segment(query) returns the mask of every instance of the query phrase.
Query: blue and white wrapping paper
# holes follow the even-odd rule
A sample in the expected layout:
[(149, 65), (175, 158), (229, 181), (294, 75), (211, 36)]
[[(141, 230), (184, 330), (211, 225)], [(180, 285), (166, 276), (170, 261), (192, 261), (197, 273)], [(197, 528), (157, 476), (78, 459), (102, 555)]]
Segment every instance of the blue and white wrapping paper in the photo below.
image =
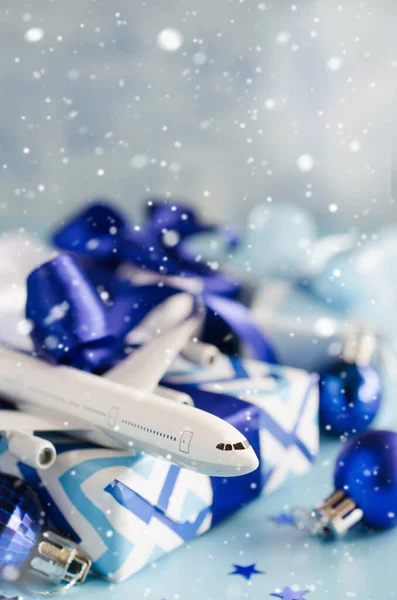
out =
[(241, 361), (223, 356), (208, 370), (179, 359), (169, 373), (168, 382), (189, 389), (194, 399), (202, 406), (211, 402), (213, 411), (241, 427), (260, 458), (260, 468), (250, 475), (233, 478), (213, 478), (184, 469), (147, 455), (132, 456), (128, 453), (99, 448), (75, 441), (57, 443), (58, 459), (51, 469), (39, 472), (21, 464), (7, 452), (6, 442), (0, 450), (0, 469), (24, 478), (40, 492), (47, 510), (57, 528), (69, 534), (93, 560), (95, 571), (114, 581), (121, 581), (196, 536), (205, 532), (214, 524), (260, 494), (275, 490), (291, 475), (301, 475), (310, 468), (318, 449), (318, 394), (316, 377), (295, 369), (283, 368), (250, 360)]
[[(251, 360), (239, 360), (220, 356), (219, 360), (208, 370), (179, 359), (169, 372), (166, 383), (188, 390), (198, 407), (212, 412), (229, 421), (244, 433), (260, 459), (260, 468), (248, 475), (232, 478), (213, 478), (187, 470), (149, 456), (99, 448), (76, 440), (54, 439), (59, 457), (51, 469), (39, 472), (18, 462), (7, 450), (7, 442), (2, 438), (0, 446), (0, 470), (25, 478), (38, 491), (54, 527), (70, 536), (93, 561), (95, 571), (114, 581), (121, 581), (209, 528), (263, 492), (267, 493), (279, 487), (289, 475), (300, 475), (310, 468), (318, 449), (317, 411), (318, 405), (316, 377), (293, 369), (286, 369)], [(29, 323), (22, 317), (26, 297), (25, 280), (31, 269), (50, 257), (51, 251), (23, 234), (16, 234), (0, 241), (4, 275), (0, 289), (0, 300), (6, 303), (0, 320), (4, 323), (0, 336), (3, 341), (21, 349), (30, 350)], [(16, 291), (10, 302), (9, 289)]]

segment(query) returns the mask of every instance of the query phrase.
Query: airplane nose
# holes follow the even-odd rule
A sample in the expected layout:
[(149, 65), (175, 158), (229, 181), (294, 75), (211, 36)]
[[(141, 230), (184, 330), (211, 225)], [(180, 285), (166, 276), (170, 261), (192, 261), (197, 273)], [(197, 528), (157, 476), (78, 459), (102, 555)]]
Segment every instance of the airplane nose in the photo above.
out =
[(257, 469), (259, 465), (259, 461), (257, 456), (253, 449), (250, 448), (245, 451), (238, 457), (237, 456), (238, 460), (236, 467), (237, 467), (238, 474), (247, 474)]
[(251, 449), (250, 447), (249, 452), (250, 450), (248, 460), (250, 468), (250, 472), (255, 470), (258, 468), (259, 464), (259, 460), (256, 454), (252, 448)]

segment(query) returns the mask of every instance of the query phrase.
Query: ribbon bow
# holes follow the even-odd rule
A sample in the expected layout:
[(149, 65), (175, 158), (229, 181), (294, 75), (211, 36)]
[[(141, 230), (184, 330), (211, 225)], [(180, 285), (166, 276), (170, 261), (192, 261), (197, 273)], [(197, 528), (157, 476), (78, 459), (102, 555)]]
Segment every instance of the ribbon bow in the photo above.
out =
[(206, 223), (200, 220), (194, 211), (181, 204), (170, 203), (165, 200), (157, 200), (148, 202), (147, 209), (148, 223), (143, 227), (130, 225), (125, 217), (117, 210), (105, 201), (98, 201), (74, 216), (55, 232), (53, 239), (54, 244), (62, 249), (113, 267), (126, 260), (144, 269), (164, 275), (174, 275), (188, 277), (200, 276), (206, 278), (205, 284), (208, 288), (221, 278), (225, 281), (223, 292), (233, 296), (240, 290), (238, 281), (217, 273), (207, 264), (196, 259), (189, 254), (185, 243), (188, 237), (205, 232), (216, 232), (224, 238), (228, 247), (233, 248), (239, 244), (239, 237), (233, 229)]
[[(93, 205), (73, 217), (56, 232), (53, 238), (57, 246), (69, 252), (61, 255), (37, 268), (28, 278), (28, 295), (26, 316), (34, 325), (31, 335), (37, 351), (54, 361), (66, 363), (89, 371), (102, 372), (126, 355), (126, 335), (139, 324), (151, 310), (185, 288), (187, 282), (197, 282), (194, 295), (208, 307), (204, 340), (222, 346), (222, 338), (231, 333), (244, 343), (254, 357), (269, 362), (275, 361), (270, 345), (253, 321), (249, 310), (236, 299), (241, 290), (238, 280), (213, 271), (205, 263), (198, 264), (184, 251), (183, 242), (191, 235), (209, 231), (221, 231), (231, 246), (237, 244), (237, 236), (228, 229), (202, 223), (194, 213), (183, 206), (159, 202), (150, 203), (148, 211), (150, 217), (147, 227), (141, 229), (130, 225), (123, 215), (102, 201)], [(145, 285), (139, 285), (125, 275), (130, 265), (152, 275), (153, 281)], [(171, 245), (163, 238), (166, 232), (175, 232), (178, 238), (177, 243)]]

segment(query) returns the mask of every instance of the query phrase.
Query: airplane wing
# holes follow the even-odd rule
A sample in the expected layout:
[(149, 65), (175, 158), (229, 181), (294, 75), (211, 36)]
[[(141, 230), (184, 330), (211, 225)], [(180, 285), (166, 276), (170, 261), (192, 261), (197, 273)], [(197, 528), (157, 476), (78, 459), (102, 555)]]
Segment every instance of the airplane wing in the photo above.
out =
[(158, 306), (153, 308), (141, 322), (128, 333), (126, 341), (131, 344), (145, 344), (161, 332), (168, 331), (175, 328), (192, 315), (195, 301), (193, 297), (189, 294), (184, 292), (173, 295), (167, 299)]
[(39, 416), (30, 414), (21, 410), (17, 410), (0, 409), (0, 433), (9, 431), (28, 432), (53, 431), (62, 432), (88, 430), (89, 424), (74, 418), (58, 416)]
[(201, 323), (201, 315), (195, 315), (172, 328), (156, 334), (145, 344), (135, 351), (132, 355), (121, 362), (103, 376), (109, 380), (149, 392), (154, 392), (167, 370), (186, 344), (197, 331)]
[[(194, 308), (195, 299), (189, 294), (182, 292), (172, 296), (150, 311), (150, 313), (127, 335), (127, 342), (131, 344), (145, 344), (161, 332), (169, 331), (176, 327), (191, 316)], [(202, 366), (210, 366), (220, 354), (219, 350), (213, 345), (204, 343), (195, 339), (194, 341), (190, 340), (180, 349), (182, 356), (188, 360)], [(131, 383), (132, 382), (124, 379), (123, 384)], [(195, 333), (198, 333), (199, 327), (198, 327)]]

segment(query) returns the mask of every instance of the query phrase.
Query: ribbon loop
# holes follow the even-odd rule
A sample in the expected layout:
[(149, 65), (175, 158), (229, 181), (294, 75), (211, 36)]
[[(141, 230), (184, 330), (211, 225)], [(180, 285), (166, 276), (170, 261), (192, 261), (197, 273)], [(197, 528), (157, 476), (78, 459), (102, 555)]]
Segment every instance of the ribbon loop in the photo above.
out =
[(100, 201), (91, 205), (67, 221), (53, 236), (53, 240), (56, 245), (64, 250), (74, 253), (84, 259), (92, 259), (103, 266), (113, 268), (123, 261), (130, 261), (142, 268), (147, 268), (154, 271), (167, 273), (170, 271), (174, 273), (178, 272), (178, 266), (174, 265), (152, 231), (132, 227), (121, 213), (105, 201)]
[(52, 361), (74, 365), (87, 369), (95, 368), (106, 359), (112, 346), (116, 344), (116, 339), (108, 327), (105, 306), (95, 289), (73, 257), (67, 254), (63, 254), (35, 269), (28, 278), (27, 283), (28, 298), (26, 308), (26, 316), (34, 325), (31, 334), (37, 352)]
[(67, 251), (95, 258), (97, 260), (105, 261), (117, 259), (127, 231), (127, 224), (123, 216), (105, 201), (100, 201), (84, 209), (76, 215), (57, 230), (53, 237), (54, 244)]
[(166, 230), (176, 230), (182, 239), (190, 235), (202, 232), (213, 231), (215, 226), (211, 224), (205, 224), (192, 209), (180, 202), (176, 203), (165, 199), (153, 199), (148, 202), (146, 211), (149, 219), (151, 229), (159, 236)]

